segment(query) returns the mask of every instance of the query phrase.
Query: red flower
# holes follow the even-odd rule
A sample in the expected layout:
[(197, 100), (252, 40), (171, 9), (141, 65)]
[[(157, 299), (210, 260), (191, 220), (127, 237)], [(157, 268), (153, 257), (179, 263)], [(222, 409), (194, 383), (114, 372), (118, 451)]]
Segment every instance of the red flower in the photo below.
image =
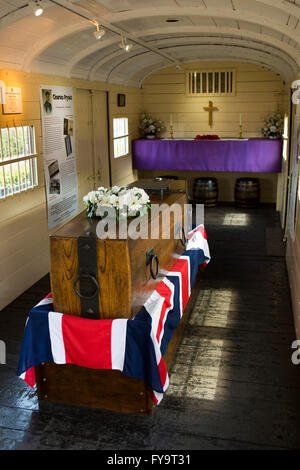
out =
[(218, 140), (221, 138), (217, 135), (196, 135), (195, 139), (193, 140)]

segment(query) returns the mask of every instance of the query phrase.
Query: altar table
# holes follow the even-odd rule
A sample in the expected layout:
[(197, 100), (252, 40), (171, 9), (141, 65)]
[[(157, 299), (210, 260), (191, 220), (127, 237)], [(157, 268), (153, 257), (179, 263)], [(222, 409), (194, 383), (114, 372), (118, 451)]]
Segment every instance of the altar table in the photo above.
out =
[(181, 140), (157, 139), (153, 140), (143, 139), (133, 140), (132, 145), (133, 169), (144, 170), (182, 170), (232, 172), (281, 173), (282, 146), (282, 140), (258, 139), (241, 139), (199, 140)]

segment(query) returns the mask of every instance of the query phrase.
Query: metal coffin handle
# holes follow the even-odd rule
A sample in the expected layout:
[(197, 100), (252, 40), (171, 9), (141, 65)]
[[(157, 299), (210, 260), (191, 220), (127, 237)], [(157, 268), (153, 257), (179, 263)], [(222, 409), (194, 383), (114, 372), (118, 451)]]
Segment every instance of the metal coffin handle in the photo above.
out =
[[(155, 254), (153, 249), (150, 249), (150, 250), (146, 252), (146, 265), (150, 265), (150, 272), (153, 279), (157, 279), (159, 275), (159, 268), (160, 270), (159, 263), (159, 259), (157, 254)], [(156, 272), (154, 272), (154, 264), (156, 264)]]
[[(98, 294), (100, 290), (100, 288), (99, 284), (97, 280), (93, 275), (82, 273), (78, 275), (74, 281), (73, 286), (75, 292), (81, 299), (88, 300), (95, 298)], [(87, 280), (91, 281), (94, 285), (95, 287), (95, 291), (89, 296), (88, 296), (81, 294), (77, 288), (77, 282), (80, 280)]]

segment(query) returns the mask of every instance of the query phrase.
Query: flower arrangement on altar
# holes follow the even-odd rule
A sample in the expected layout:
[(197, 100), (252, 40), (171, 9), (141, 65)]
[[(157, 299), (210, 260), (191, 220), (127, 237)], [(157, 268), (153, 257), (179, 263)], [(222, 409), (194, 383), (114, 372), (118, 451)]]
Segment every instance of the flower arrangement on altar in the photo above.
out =
[(264, 136), (265, 137), (269, 139), (277, 139), (282, 137), (284, 119), (282, 115), (279, 113), (275, 113), (274, 111), (269, 117), (265, 119), (264, 124), (265, 124), (261, 131)]
[(195, 139), (193, 140), (218, 140), (221, 138), (217, 135), (196, 135)]
[(129, 189), (125, 186), (120, 187), (118, 186), (114, 186), (110, 188), (101, 187), (96, 190), (90, 192), (82, 198), (86, 206), (86, 212), (88, 217), (96, 217), (115, 216), (117, 220), (123, 217), (123, 218), (142, 215), (145, 215), (151, 207), (150, 199), (148, 195), (143, 189), (134, 187)]
[(145, 113), (141, 116), (141, 120), (139, 126), (139, 127), (143, 135), (147, 137), (148, 138), (155, 138), (155, 136), (159, 134), (164, 128), (162, 121), (151, 117), (151, 115), (147, 113)]

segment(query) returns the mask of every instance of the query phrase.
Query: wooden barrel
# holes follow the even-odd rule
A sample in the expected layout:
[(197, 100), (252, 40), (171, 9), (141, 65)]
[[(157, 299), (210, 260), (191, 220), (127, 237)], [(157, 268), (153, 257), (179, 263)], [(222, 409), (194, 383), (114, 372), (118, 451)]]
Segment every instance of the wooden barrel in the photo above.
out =
[(237, 178), (235, 186), (235, 202), (238, 207), (247, 208), (254, 208), (258, 206), (260, 199), (260, 186), (258, 178)]
[(193, 198), (195, 203), (202, 204), (206, 207), (214, 207), (217, 205), (218, 197), (218, 183), (216, 178), (206, 177), (196, 178), (194, 184), (194, 189)]

